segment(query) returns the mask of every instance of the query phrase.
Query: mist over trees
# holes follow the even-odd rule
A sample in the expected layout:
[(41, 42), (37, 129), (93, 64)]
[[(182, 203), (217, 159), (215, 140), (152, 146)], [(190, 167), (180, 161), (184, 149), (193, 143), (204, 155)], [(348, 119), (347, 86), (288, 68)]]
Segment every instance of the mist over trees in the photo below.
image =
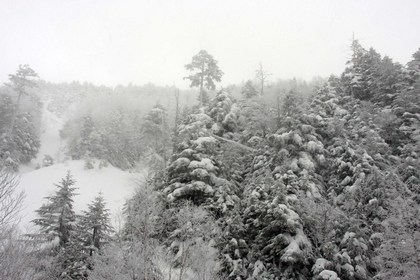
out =
[[(353, 40), (350, 47), (352, 54), (341, 75), (304, 81), (299, 79), (277, 80), (260, 64), (255, 77), (247, 77), (243, 83), (220, 89), (215, 87), (223, 75), (216, 59), (202, 49), (185, 68), (193, 90), (183, 91), (172, 87), (142, 86), (118, 86), (113, 88), (77, 82), (57, 84), (31, 80), (38, 75), (28, 66), (21, 66), (9, 81), (15, 86), (0, 88), (0, 131), (2, 139), (0, 157), (0, 276), (6, 279), (208, 279), (327, 279), (331, 280), (398, 279), (420, 279), (420, 221), (420, 49), (407, 65), (402, 65)], [(100, 192), (80, 214), (73, 207), (80, 187), (70, 171), (57, 183), (55, 192), (46, 197), (33, 222), (37, 231), (21, 236), (13, 226), (22, 200), (13, 171), (37, 156), (41, 115), (46, 112), (53, 113), (64, 121), (60, 135), (65, 144), (65, 160), (83, 160), (86, 172), (111, 165), (127, 172), (146, 170), (144, 180), (137, 182), (135, 191), (127, 200), (122, 211), (123, 226), (114, 229), (106, 201)], [(46, 156), (44, 168), (56, 163)], [(21, 272), (12, 264), (12, 258), (23, 268)]]

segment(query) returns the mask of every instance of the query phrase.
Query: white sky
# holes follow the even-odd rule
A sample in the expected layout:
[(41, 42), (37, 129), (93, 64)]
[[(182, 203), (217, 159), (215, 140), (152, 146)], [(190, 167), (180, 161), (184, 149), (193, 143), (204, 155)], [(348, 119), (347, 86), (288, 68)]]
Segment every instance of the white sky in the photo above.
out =
[(340, 74), (349, 55), (349, 46), (353, 32), (365, 48), (374, 47), (378, 52), (404, 64), (410, 60), (412, 55), (420, 46), (420, 0), (387, 1), (383, 0), (280, 1), (212, 0), (204, 1), (182, 0), (153, 1), (63, 0), (0, 0), (0, 84), (8, 80), (8, 74), (15, 72), (19, 64), (29, 64), (43, 79), (54, 82), (78, 80), (113, 86), (132, 82), (139, 85), (150, 82), (160, 85), (175, 85), (183, 88), (189, 85), (181, 78), (187, 75), (184, 67), (200, 49), (205, 49), (219, 61), (219, 66), (225, 73), (222, 84), (237, 83), (255, 76), (255, 70), (261, 60), (266, 69), (274, 75), (270, 79), (298, 77), (309, 79), (315, 76), (328, 76), (332, 73)]

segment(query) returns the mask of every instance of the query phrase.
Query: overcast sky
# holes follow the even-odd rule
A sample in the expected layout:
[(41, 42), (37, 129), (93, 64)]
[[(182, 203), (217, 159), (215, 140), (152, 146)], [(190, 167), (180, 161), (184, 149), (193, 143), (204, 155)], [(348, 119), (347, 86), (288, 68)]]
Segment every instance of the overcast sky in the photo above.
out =
[(184, 88), (188, 83), (181, 78), (187, 74), (184, 67), (200, 49), (205, 49), (219, 61), (219, 66), (224, 72), (223, 85), (240, 82), (254, 77), (259, 61), (273, 75), (270, 79), (298, 77), (310, 79), (314, 76), (328, 76), (332, 73), (339, 74), (350, 54), (349, 49), (353, 32), (365, 48), (374, 47), (379, 53), (388, 55), (395, 60), (404, 64), (410, 60), (412, 55), (420, 46), (420, 0), (387, 1), (383, 0), (279, 1), (211, 0), (205, 1), (169, 0), (165, 1), (79, 0), (0, 0), (0, 84), (8, 80), (8, 74), (15, 72), (19, 64), (28, 64), (44, 79), (50, 81), (85, 81), (112, 86), (131, 82), (140, 85), (150, 82), (160, 85), (174, 85)]

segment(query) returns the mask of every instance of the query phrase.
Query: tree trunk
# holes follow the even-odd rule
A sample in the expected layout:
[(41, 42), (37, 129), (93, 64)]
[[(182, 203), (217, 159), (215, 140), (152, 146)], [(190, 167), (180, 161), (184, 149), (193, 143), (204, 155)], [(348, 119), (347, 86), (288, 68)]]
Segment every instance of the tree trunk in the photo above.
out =
[[(97, 230), (96, 225), (93, 230), (92, 237), (92, 242), (93, 246), (97, 247), (99, 250), (99, 244), (95, 244), (96, 237), (97, 233)], [(93, 249), (90, 249), (89, 255), (92, 256), (93, 254)]]

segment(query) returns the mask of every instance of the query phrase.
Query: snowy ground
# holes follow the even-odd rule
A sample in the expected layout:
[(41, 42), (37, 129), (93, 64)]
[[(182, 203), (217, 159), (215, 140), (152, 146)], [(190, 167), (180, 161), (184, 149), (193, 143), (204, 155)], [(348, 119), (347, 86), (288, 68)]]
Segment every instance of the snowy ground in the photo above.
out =
[(135, 189), (136, 183), (144, 178), (142, 174), (136, 173), (130, 173), (123, 171), (111, 166), (100, 169), (96, 168), (91, 170), (84, 169), (84, 161), (69, 161), (32, 171), (21, 175), (20, 182), (20, 188), (24, 190), (26, 196), (22, 213), (21, 228), (25, 230), (30, 230), (31, 226), (30, 221), (36, 217), (35, 210), (47, 201), (43, 197), (53, 195), (56, 189), (53, 183), (58, 183), (66, 174), (69, 169), (76, 182), (75, 186), (78, 194), (74, 200), (74, 204), (76, 212), (80, 213), (81, 210), (85, 210), (87, 205), (101, 191), (111, 212), (114, 226), (118, 226), (118, 218), (125, 201)]
[(61, 138), (59, 134), (65, 122), (53, 113), (47, 109), (48, 105), (48, 101), (44, 106), (42, 115), (40, 140), (41, 144), (37, 157), (28, 164), (21, 165), (19, 173), (22, 174), (35, 170), (36, 165), (41, 166), (45, 155), (49, 155), (53, 158), (55, 163), (61, 163), (65, 158), (64, 154), (65, 146), (65, 141)]
[[(102, 192), (112, 216), (114, 226), (118, 227), (121, 211), (125, 201), (132, 193), (136, 186), (136, 182), (143, 180), (144, 176), (140, 173), (132, 173), (126, 172), (111, 166), (100, 169), (96, 168), (89, 170), (84, 168), (84, 161), (65, 160), (64, 155), (65, 142), (59, 137), (59, 132), (63, 125), (64, 121), (48, 110), (44, 109), (42, 123), (41, 136), (40, 134), (41, 146), (40, 151), (36, 159), (32, 160), (29, 164), (21, 166), (19, 171), (20, 181), (19, 186), (25, 193), (25, 199), (21, 216), (22, 216), (20, 226), (25, 231), (30, 231), (32, 227), (30, 221), (37, 217), (35, 211), (46, 201), (44, 197), (53, 195), (56, 189), (55, 183), (59, 183), (69, 170), (76, 181), (77, 195), (74, 200), (74, 204), (76, 212), (86, 209), (87, 204), (91, 202), (98, 193)], [(45, 153), (53, 157), (55, 164), (51, 166), (34, 169), (38, 164), (42, 164)]]
[[(64, 142), (59, 136), (59, 132), (65, 122), (53, 113), (46, 109), (44, 109), (43, 112), (42, 122), (41, 129), (41, 145), (40, 150), (37, 156), (36, 161), (41, 163), (45, 155), (49, 155), (55, 159), (55, 162), (61, 162), (64, 158)], [(45, 108), (48, 106), (45, 104)]]

